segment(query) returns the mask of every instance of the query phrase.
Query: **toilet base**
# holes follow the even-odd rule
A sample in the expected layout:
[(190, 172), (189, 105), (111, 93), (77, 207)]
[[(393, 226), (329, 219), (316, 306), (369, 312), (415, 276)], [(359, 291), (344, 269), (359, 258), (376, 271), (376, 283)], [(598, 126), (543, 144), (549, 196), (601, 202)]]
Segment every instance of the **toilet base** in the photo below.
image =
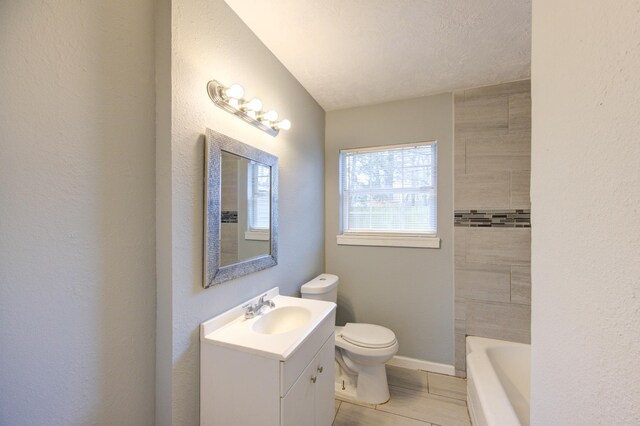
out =
[[(349, 384), (345, 384), (344, 389), (342, 382), (335, 381), (335, 398), (349, 402), (359, 403), (363, 403), (357, 399), (356, 394), (356, 389), (353, 385)], [(371, 407), (375, 406), (373, 403)]]
[(347, 373), (340, 366), (336, 361), (335, 392), (336, 396), (340, 398), (373, 405), (383, 404), (389, 401), (390, 397), (386, 373), (385, 364), (373, 366), (360, 366), (360, 371), (356, 377)]

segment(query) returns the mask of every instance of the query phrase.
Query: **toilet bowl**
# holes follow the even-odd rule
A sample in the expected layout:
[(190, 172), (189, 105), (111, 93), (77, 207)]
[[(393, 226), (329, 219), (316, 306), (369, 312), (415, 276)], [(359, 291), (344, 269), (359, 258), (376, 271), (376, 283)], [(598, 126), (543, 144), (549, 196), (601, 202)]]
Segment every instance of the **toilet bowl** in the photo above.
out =
[[(378, 325), (359, 323), (348, 323), (335, 329), (336, 374), (335, 381), (336, 396), (371, 404), (380, 404), (388, 401), (390, 397), (386, 374), (385, 363), (397, 353), (399, 345), (393, 331)], [(336, 275), (322, 274), (301, 287), (302, 298), (308, 298), (336, 302), (339, 279)]]
[[(343, 327), (336, 327), (336, 355), (339, 368), (336, 369), (337, 389), (338, 394), (348, 398), (372, 404), (380, 404), (388, 401), (390, 397), (386, 373), (385, 364), (397, 353), (399, 345), (392, 331), (384, 327), (377, 325), (358, 323), (348, 323)], [(347, 383), (351, 385), (350, 390), (346, 385)]]

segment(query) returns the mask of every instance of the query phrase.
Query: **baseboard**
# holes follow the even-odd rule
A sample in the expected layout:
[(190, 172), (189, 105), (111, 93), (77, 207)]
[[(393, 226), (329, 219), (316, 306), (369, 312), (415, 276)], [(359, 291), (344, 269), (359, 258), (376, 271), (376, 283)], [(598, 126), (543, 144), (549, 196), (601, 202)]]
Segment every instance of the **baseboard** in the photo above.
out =
[(454, 376), (455, 374), (455, 367), (452, 365), (444, 364), (423, 360), (401, 356), (394, 356), (391, 360), (386, 363), (389, 365), (411, 369), (428, 371), (430, 372)]

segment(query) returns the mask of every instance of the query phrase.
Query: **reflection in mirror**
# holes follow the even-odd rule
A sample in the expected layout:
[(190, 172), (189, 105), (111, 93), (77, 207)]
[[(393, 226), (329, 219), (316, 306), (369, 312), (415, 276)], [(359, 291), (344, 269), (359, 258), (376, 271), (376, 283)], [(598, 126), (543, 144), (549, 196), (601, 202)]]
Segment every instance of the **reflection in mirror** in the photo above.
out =
[(205, 288), (223, 282), (273, 266), (277, 264), (277, 210), (278, 176), (277, 157), (207, 128), (205, 155), (205, 169), (204, 253), (203, 284)]
[(267, 165), (225, 151), (221, 152), (221, 215), (220, 266), (226, 266), (259, 256), (270, 254), (270, 194), (271, 168)]

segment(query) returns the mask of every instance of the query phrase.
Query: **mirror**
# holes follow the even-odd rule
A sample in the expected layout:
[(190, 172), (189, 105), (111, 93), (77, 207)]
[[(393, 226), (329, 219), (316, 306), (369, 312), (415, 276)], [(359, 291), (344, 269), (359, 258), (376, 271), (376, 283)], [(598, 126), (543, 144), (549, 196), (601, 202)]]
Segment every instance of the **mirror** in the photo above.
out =
[(273, 266), (277, 264), (277, 157), (207, 128), (205, 154), (205, 192), (204, 261), (203, 284), (205, 288)]
[(270, 254), (270, 177), (271, 167), (259, 162), (242, 157), (226, 151), (221, 151), (221, 226), (220, 249), (220, 266), (226, 266), (244, 261), (254, 257)]

